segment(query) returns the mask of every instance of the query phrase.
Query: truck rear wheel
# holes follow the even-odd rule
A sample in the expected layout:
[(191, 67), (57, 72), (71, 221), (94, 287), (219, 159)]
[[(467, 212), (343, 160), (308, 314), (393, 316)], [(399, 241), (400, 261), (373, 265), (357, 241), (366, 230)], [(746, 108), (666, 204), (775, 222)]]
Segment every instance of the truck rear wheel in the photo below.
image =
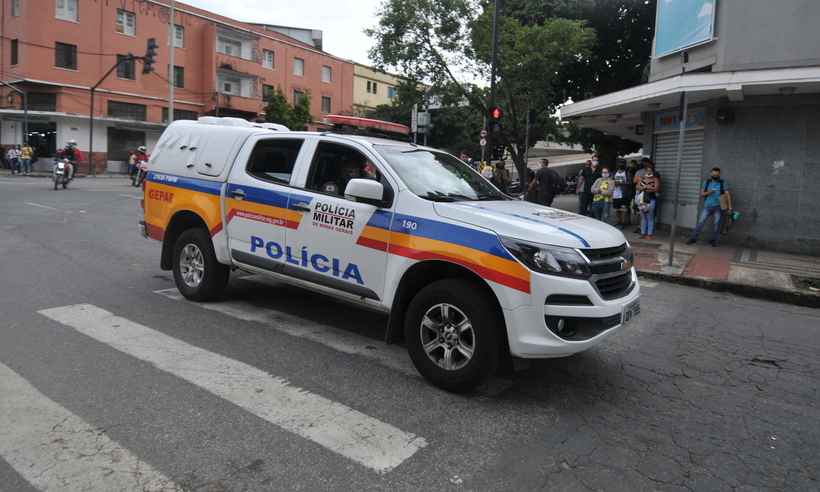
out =
[(198, 301), (209, 301), (218, 298), (228, 283), (230, 269), (217, 261), (210, 236), (202, 229), (188, 229), (180, 235), (174, 245), (173, 260), (173, 272), (176, 285), (181, 294), (189, 300)]
[(470, 281), (462, 279), (445, 279), (433, 283), (422, 289), (409, 304), (405, 320), (405, 339), (411, 359), (419, 372), (435, 385), (448, 391), (459, 392), (469, 391), (483, 382), (498, 368), (498, 347), (501, 324), (499, 315), (494, 307), (495, 303), (484, 290)]

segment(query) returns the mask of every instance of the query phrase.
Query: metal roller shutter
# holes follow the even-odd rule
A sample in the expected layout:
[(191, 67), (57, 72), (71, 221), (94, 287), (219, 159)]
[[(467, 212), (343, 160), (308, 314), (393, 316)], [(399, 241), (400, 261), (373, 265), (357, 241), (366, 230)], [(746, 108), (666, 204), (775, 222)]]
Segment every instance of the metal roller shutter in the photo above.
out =
[[(681, 184), (679, 190), (679, 200), (678, 225), (685, 227), (693, 228), (697, 221), (698, 209), (700, 198), (698, 193), (702, 182), (702, 168), (704, 137), (704, 130), (688, 130), (685, 137), (681, 168)], [(673, 216), (674, 202), (674, 193), (677, 177), (677, 165), (678, 132), (659, 134), (655, 135), (655, 166), (662, 179), (662, 191), (660, 199), (660, 222), (670, 224)]]

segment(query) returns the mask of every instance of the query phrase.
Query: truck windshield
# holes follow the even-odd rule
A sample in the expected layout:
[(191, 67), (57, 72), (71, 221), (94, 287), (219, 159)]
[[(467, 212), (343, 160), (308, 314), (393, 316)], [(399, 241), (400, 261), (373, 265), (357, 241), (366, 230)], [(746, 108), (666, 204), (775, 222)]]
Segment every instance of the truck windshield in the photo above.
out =
[(376, 149), (389, 163), (414, 194), (425, 199), (445, 202), (464, 201), (505, 200), (509, 198), (466, 164), (447, 153), (401, 146), (375, 145)]

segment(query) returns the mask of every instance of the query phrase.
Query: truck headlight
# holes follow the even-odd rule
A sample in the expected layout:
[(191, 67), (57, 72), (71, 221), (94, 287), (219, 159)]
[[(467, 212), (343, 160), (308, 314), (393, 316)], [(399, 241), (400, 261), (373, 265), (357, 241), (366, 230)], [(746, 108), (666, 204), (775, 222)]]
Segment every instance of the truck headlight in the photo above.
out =
[(571, 248), (533, 243), (516, 239), (501, 237), (502, 242), (509, 252), (530, 269), (539, 273), (585, 279), (592, 275), (586, 259), (575, 250)]

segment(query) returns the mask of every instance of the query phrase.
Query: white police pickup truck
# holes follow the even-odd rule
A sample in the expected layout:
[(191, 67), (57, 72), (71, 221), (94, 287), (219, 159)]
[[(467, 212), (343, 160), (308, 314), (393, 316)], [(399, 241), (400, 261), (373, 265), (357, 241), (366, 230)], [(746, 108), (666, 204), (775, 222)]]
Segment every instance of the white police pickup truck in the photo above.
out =
[(262, 274), (389, 313), (387, 340), (402, 336), (416, 368), (430, 381), (446, 390), (461, 391), (474, 387), (495, 371), (503, 357), (544, 358), (567, 356), (596, 346), (639, 313), (639, 287), (629, 244), (616, 228), (585, 217), (508, 198), (463, 162), (442, 151), (399, 141), (325, 133), (276, 131), (234, 119), (203, 118), (199, 121), (175, 122), (165, 130), (151, 158), (144, 188), (144, 235), (162, 241), (161, 267), (173, 271), (178, 290), (186, 297), (199, 302), (217, 299), (233, 269)]

